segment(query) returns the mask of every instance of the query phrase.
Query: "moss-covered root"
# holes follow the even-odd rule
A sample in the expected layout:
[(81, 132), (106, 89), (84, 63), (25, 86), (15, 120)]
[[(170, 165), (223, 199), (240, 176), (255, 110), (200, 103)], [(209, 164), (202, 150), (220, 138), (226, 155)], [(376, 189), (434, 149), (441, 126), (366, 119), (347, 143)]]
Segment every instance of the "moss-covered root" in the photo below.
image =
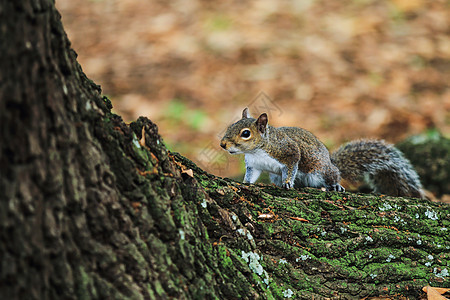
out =
[[(269, 185), (246, 185), (226, 179), (217, 178), (200, 170), (191, 162), (178, 154), (174, 154), (175, 161), (186, 168), (192, 169), (195, 178), (212, 200), (205, 201), (205, 209), (199, 212), (207, 227), (211, 240), (228, 249), (232, 257), (247, 265), (251, 272), (251, 278), (257, 279), (265, 294), (276, 298), (295, 297), (302, 299), (326, 297), (339, 297), (343, 299), (355, 299), (369, 296), (394, 295), (415, 298), (422, 295), (421, 287), (428, 285), (450, 287), (450, 206), (422, 200), (346, 193), (324, 192), (314, 189), (306, 189), (302, 191), (284, 190)], [(228, 268), (233, 261), (228, 258)]]
[(80, 268), (75, 274), (79, 296), (96, 294), (106, 298), (118, 290), (127, 297), (157, 299), (161, 298), (282, 299), (286, 298), (309, 299), (315, 298), (356, 299), (368, 296), (393, 295), (414, 298), (420, 297), (423, 285), (449, 286), (450, 259), (449, 206), (420, 200), (345, 193), (325, 192), (315, 189), (285, 190), (269, 185), (248, 185), (208, 174), (179, 154), (168, 152), (154, 124), (143, 117), (128, 126), (117, 116), (107, 113), (98, 124), (97, 137), (110, 162), (119, 201), (112, 203), (104, 209), (111, 212), (104, 222), (112, 223), (109, 235), (115, 246), (110, 250), (93, 247), (90, 252), (98, 251), (99, 263), (103, 266), (116, 266), (115, 273), (121, 275), (120, 285), (97, 277), (91, 268)]

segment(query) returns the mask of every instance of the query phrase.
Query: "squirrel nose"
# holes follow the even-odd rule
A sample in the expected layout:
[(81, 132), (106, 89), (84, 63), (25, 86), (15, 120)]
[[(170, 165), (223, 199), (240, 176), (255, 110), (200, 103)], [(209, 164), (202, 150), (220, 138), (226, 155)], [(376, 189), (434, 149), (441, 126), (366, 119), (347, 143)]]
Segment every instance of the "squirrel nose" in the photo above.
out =
[(220, 146), (224, 149), (226, 149), (226, 143), (222, 141), (220, 144)]

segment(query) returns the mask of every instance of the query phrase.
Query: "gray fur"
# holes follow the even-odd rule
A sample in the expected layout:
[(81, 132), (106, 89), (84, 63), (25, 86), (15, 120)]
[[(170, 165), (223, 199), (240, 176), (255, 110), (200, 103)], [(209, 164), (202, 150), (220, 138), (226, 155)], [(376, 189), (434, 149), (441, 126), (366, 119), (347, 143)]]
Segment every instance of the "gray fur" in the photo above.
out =
[[(271, 181), (278, 186), (288, 188), (309, 186), (310, 187), (323, 187), (335, 191), (344, 191), (343, 187), (339, 184), (341, 176), (347, 180), (353, 182), (364, 180), (369, 184), (376, 193), (400, 196), (424, 197), (419, 178), (408, 160), (404, 158), (401, 152), (393, 146), (382, 141), (374, 140), (363, 140), (350, 142), (333, 153), (331, 157), (326, 147), (310, 132), (304, 129), (295, 127), (284, 127), (276, 128), (268, 125), (267, 114), (261, 114), (258, 119), (251, 118), (247, 108), (242, 112), (242, 119), (229, 126), (221, 142), (221, 146), (232, 154), (245, 153), (246, 171), (244, 182), (255, 183), (262, 171), (269, 172)], [(251, 136), (240, 136), (247, 128), (251, 132)]]
[(335, 152), (331, 156), (332, 161), (339, 169), (343, 178), (352, 182), (363, 181), (371, 187), (375, 193), (399, 196), (410, 196), (422, 198), (424, 197), (421, 183), (417, 174), (408, 159), (406, 159), (400, 151), (392, 145), (380, 140), (359, 140), (348, 143), (342, 146)]

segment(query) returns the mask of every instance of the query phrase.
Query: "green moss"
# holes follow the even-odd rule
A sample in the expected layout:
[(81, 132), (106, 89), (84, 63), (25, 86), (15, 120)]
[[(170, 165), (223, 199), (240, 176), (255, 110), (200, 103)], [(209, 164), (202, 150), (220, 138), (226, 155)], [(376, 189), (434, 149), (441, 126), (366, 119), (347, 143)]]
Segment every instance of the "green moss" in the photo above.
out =
[(90, 299), (95, 296), (96, 292), (95, 293), (95, 288), (93, 285), (93, 281), (91, 277), (87, 274), (83, 266), (79, 266), (75, 275), (76, 289), (75, 289), (78, 299)]
[(167, 297), (167, 296), (164, 289), (159, 280), (155, 280), (154, 282), (153, 280), (153, 289), (158, 297)]
[(276, 282), (271, 280), (269, 288), (274, 298), (282, 299), (286, 299), (288, 294), (290, 299), (295, 299), (295, 292), (296, 290), (288, 285), (284, 284), (285, 285), (280, 285)]
[(231, 257), (230, 259), (230, 254), (228, 248), (223, 245), (219, 244), (217, 247), (217, 250), (219, 261), (224, 268), (231, 268), (233, 264)]
[(142, 267), (137, 270), (139, 278), (146, 278), (147, 274), (146, 273), (147, 266), (146, 268), (147, 263), (146, 259), (144, 257), (138, 249), (135, 244), (128, 244), (124, 246), (124, 250), (126, 250), (129, 255), (135, 260), (137, 265), (141, 266)]
[[(267, 237), (269, 237), (273, 235), (275, 233), (277, 225), (273, 223), (268, 223), (264, 226), (263, 227), (265, 230)], [(262, 225), (262, 222), (261, 223)]]
[(111, 110), (113, 107), (111, 100), (106, 96), (102, 96), (102, 99), (108, 109)]
[[(398, 293), (416, 299), (419, 292), (404, 287), (425, 281), (438, 286), (447, 284), (435, 279), (434, 268), (449, 265), (449, 232), (440, 228), (450, 226), (448, 219), (450, 208), (419, 200), (346, 193), (324, 192), (317, 189), (286, 190), (270, 185), (248, 185), (207, 174), (190, 161), (178, 154), (172, 154), (177, 162), (194, 171), (194, 178), (184, 175), (178, 178), (171, 168), (178, 168), (178, 164), (172, 164), (164, 149), (152, 148), (152, 153), (158, 157), (158, 163), (146, 148), (136, 143), (141, 131), (142, 119), (131, 127), (136, 136), (124, 138), (122, 133), (114, 131), (114, 116), (108, 116), (103, 125), (111, 131), (114, 142), (108, 142), (108, 146), (120, 147), (127, 141), (133, 145), (118, 154), (111, 155), (110, 160), (117, 162), (114, 172), (121, 183), (125, 203), (135, 199), (145, 203), (137, 213), (131, 205), (120, 211), (136, 218), (142, 240), (137, 239), (137, 246), (124, 247), (129, 255), (127, 268), (138, 278), (143, 275), (130, 266), (141, 266), (142, 270), (156, 270), (164, 276), (152, 280), (149, 295), (155, 298), (212, 298), (235, 299), (241, 298), (284, 299), (289, 288), (300, 299), (335, 297), (336, 292), (343, 298), (360, 298), (385, 294), (383, 288), (388, 287), (387, 294)], [(158, 174), (128, 178), (123, 175), (124, 170), (131, 169), (135, 173), (137, 164), (149, 169), (158, 166)], [(265, 272), (255, 273), (255, 265), (242, 259), (242, 251), (258, 253), (262, 258), (258, 261)], [(236, 233), (236, 228), (248, 230), (254, 238), (252, 242)], [(107, 266), (117, 257), (113, 256), (100, 259), (101, 266)], [(266, 221), (258, 218), (263, 213), (274, 213), (277, 217)], [(81, 284), (81, 291), (90, 289), (87, 281)], [(95, 285), (109, 289), (108, 284)], [(137, 185), (137, 192), (128, 191)], [(231, 215), (238, 219), (230, 221)], [(391, 279), (396, 278), (398, 286)]]
[[(174, 221), (176, 222), (177, 227), (184, 227), (188, 226), (188, 214), (185, 208), (184, 203), (183, 201), (179, 201), (182, 199), (174, 199), (172, 202), (171, 209), (172, 207)], [(189, 227), (193, 228), (195, 224), (189, 224), (190, 226)]]

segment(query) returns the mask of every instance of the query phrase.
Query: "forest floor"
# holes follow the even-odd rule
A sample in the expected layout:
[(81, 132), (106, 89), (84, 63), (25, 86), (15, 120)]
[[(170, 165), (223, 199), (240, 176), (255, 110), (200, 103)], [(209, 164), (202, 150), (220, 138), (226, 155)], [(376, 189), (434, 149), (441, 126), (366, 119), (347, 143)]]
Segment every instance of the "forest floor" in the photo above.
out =
[(208, 171), (220, 176), (235, 176), (243, 172), (242, 158), (229, 156), (217, 145), (228, 124), (238, 119), (243, 108), (249, 106), (254, 114), (268, 111), (270, 124), (277, 126), (298, 126), (313, 131), (331, 150), (346, 141), (363, 137), (383, 138), (393, 143), (435, 127), (449, 137), (450, 131), (450, 13), (448, 1), (405, 0), (285, 1), (239, 1), (215, 2), (195, 0), (184, 1), (130, 0), (113, 1), (91, 0), (58, 0), (56, 4), (72, 45), (87, 76), (102, 86), (103, 92), (111, 98), (115, 111), (127, 121), (135, 120), (139, 116), (147, 116), (159, 126), (160, 132), (169, 148), (188, 157)]

